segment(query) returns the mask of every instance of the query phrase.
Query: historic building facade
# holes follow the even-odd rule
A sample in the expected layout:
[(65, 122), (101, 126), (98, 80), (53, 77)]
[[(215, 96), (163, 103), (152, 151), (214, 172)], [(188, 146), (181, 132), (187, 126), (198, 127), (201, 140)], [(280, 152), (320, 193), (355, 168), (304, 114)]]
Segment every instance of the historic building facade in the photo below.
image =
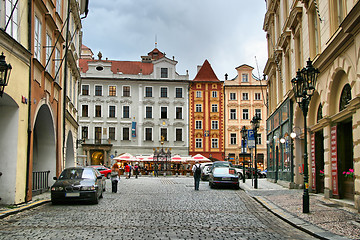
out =
[(164, 136), (164, 147), (171, 148), (172, 154), (188, 155), (188, 95), (189, 75), (179, 75), (176, 71), (177, 61), (168, 58), (156, 48), (147, 55), (141, 57), (142, 61), (127, 61), (103, 60), (100, 52), (97, 59), (93, 59), (91, 49), (83, 46), (83, 56), (81, 60), (81, 77), (82, 81), (79, 99), (79, 120), (80, 128), (78, 137), (82, 142), (77, 152), (85, 158), (82, 164), (88, 165), (101, 163), (107, 165), (111, 165), (111, 156), (127, 153), (134, 155), (143, 154), (152, 154), (155, 148), (160, 147), (161, 136)]
[(223, 83), (218, 79), (209, 62), (205, 60), (204, 64), (198, 67), (198, 72), (195, 78), (191, 82), (189, 88), (189, 120), (189, 155), (194, 156), (192, 155), (200, 154), (213, 160), (225, 160), (224, 137), (224, 98)]
[[(267, 8), (264, 24), (264, 29), (267, 33), (268, 47), (268, 60), (264, 73), (268, 76), (269, 110), (267, 125), (269, 146), (268, 151), (268, 176), (278, 181), (283, 180), (295, 186), (302, 185), (303, 181), (302, 173), (304, 148), (304, 121), (302, 112), (295, 101), (290, 80), (296, 76), (296, 71), (306, 66), (306, 60), (311, 59), (314, 65), (320, 71), (315, 88), (316, 92), (311, 100), (307, 119), (309, 136), (307, 140), (309, 160), (309, 190), (316, 192), (323, 192), (326, 198), (342, 198), (350, 200), (356, 208), (360, 210), (360, 100), (360, 64), (360, 37), (359, 33), (360, 7), (360, 1), (311, 0), (307, 1), (271, 0), (266, 2)], [(294, 139), (290, 138), (290, 133), (297, 133), (292, 135)]]
[[(249, 162), (250, 158), (244, 155), (240, 156), (242, 152), (241, 146), (242, 140), (241, 130), (244, 125), (248, 131), (252, 129), (251, 120), (256, 113), (261, 119), (256, 141), (257, 145), (257, 159), (258, 169), (266, 170), (266, 127), (267, 111), (265, 103), (267, 90), (266, 83), (254, 78), (252, 74), (253, 69), (254, 68), (245, 64), (236, 68), (238, 75), (233, 79), (225, 79), (224, 86), (224, 94), (225, 124), (224, 128), (225, 132), (225, 156), (227, 156), (229, 160), (235, 164), (242, 164), (244, 160), (246, 166), (250, 167)], [(250, 149), (246, 153), (250, 154)]]

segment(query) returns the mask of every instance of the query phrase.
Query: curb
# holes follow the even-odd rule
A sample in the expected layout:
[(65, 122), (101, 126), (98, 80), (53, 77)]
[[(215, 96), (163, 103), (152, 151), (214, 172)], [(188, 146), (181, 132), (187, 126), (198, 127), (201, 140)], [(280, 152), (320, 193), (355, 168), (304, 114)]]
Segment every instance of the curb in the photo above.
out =
[(47, 203), (51, 202), (51, 200), (49, 199), (45, 199), (43, 200), (39, 200), (25, 205), (18, 208), (2, 211), (0, 213), (0, 219), (2, 219), (8, 216), (19, 213), (20, 212), (33, 208), (41, 205)]
[(264, 207), (278, 217), (293, 226), (311, 235), (320, 239), (337, 240), (345, 240), (349, 238), (332, 233), (309, 223), (283, 210), (274, 204), (266, 200), (265, 198), (257, 196), (252, 196), (253, 200), (254, 199), (258, 202)]

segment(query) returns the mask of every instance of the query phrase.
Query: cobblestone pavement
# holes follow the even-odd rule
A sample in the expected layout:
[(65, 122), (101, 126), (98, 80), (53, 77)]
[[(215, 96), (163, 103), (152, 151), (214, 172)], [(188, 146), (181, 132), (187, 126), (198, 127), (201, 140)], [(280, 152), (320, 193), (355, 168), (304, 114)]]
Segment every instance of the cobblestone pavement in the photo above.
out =
[(107, 191), (98, 205), (76, 204), (53, 205), (49, 203), (0, 219), (0, 239), (313, 239), (313, 237), (289, 225), (272, 214), (241, 190), (223, 189), (210, 189), (207, 182), (201, 182), (199, 191), (194, 191), (193, 178), (163, 178), (154, 178), (145, 177), (137, 179), (121, 179), (118, 194), (111, 193), (110, 182), (107, 183)]

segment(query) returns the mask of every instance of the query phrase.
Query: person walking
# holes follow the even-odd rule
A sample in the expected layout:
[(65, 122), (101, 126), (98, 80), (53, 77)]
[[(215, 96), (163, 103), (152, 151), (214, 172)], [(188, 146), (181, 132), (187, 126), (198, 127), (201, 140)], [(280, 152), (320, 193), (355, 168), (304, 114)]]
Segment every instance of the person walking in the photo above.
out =
[(127, 179), (131, 176), (129, 175), (130, 173), (130, 167), (126, 162), (125, 164), (125, 168), (124, 166), (126, 179)]
[(196, 161), (194, 165), (193, 166), (192, 170), (194, 179), (195, 190), (197, 191), (199, 190), (199, 186), (201, 174), (201, 166), (199, 162), (200, 161)]
[(139, 167), (137, 163), (136, 163), (134, 167), (134, 173), (136, 180), (138, 177), (139, 171)]
[(159, 164), (155, 163), (154, 170), (154, 176), (157, 177), (158, 177), (158, 165)]
[(112, 166), (111, 170), (111, 174), (110, 177), (111, 175), (112, 189), (112, 193), (117, 193), (117, 188), (119, 179), (120, 179), (119, 177), (120, 173), (118, 164), (116, 163)]

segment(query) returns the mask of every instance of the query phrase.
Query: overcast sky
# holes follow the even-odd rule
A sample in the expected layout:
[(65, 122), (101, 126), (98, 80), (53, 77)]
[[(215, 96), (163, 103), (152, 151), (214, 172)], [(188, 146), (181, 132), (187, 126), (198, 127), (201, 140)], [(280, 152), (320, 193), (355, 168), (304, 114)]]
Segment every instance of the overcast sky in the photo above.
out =
[(90, 0), (89, 11), (87, 18), (83, 19), (83, 44), (91, 49), (96, 56), (100, 50), (104, 59), (134, 61), (141, 61), (140, 56), (146, 55), (155, 48), (155, 35), (158, 49), (166, 54), (171, 60), (173, 55), (178, 62), (176, 71), (183, 76), (189, 69), (190, 80), (196, 76), (197, 66), (202, 64), (207, 58), (218, 77), (222, 81), (226, 72), (231, 79), (237, 76), (235, 68), (243, 64), (247, 64), (255, 68), (253, 74), (262, 76), (262, 72), (267, 59), (266, 34), (262, 29), (266, 5), (265, 0), (100, 0)]

